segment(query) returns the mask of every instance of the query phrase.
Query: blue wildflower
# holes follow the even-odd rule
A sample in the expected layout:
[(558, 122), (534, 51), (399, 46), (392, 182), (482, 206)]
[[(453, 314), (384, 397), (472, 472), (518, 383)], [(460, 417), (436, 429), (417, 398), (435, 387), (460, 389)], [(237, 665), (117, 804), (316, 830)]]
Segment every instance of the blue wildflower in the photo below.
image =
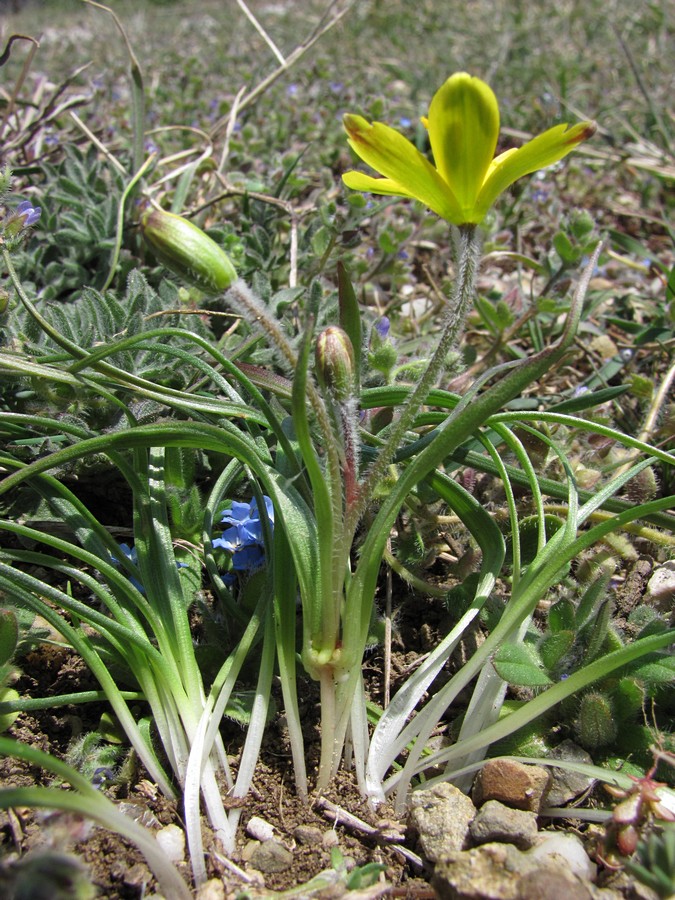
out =
[(386, 340), (389, 335), (390, 327), (390, 321), (387, 316), (383, 316), (377, 320), (374, 326), (375, 330), (379, 336), (382, 341)]
[(37, 223), (41, 215), (41, 207), (33, 207), (30, 200), (25, 200), (18, 204), (15, 213), (16, 217), (22, 220), (22, 227), (28, 227)]
[[(232, 526), (224, 531), (221, 536), (212, 542), (213, 548), (221, 548), (232, 554), (232, 563), (234, 571), (247, 572), (260, 568), (264, 561), (264, 549), (263, 526), (255, 497), (250, 503), (233, 501), (230, 508), (223, 513), (221, 521)], [(265, 495), (264, 499), (268, 521), (273, 528), (274, 522), (274, 509), (271, 499)]]
[[(119, 548), (125, 557), (134, 567), (138, 567), (138, 556), (136, 547), (131, 547), (125, 543), (120, 543)], [(145, 595), (145, 589), (139, 579), (133, 575), (129, 575), (129, 580), (140, 593)], [(187, 564), (182, 562), (175, 562), (178, 569), (187, 567)], [(119, 567), (119, 560), (113, 556), (111, 559), (114, 565)]]
[[(136, 567), (138, 566), (138, 557), (136, 547), (131, 547), (125, 543), (120, 543), (119, 548), (124, 556)], [(141, 594), (145, 594), (145, 590), (139, 579), (134, 576), (129, 576), (129, 580)], [(112, 561), (115, 566), (119, 566), (119, 561), (116, 557), (111, 557)]]

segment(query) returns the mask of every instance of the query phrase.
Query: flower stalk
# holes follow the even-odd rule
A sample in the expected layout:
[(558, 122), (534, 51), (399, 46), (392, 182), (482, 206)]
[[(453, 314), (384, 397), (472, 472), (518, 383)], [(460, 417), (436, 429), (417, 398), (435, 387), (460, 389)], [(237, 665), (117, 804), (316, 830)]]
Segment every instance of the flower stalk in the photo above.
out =
[(380, 450), (377, 460), (372, 464), (358, 490), (358, 500), (349, 511), (348, 528), (355, 529), (400, 445), (421, 407), (443, 371), (448, 354), (457, 344), (461, 336), (468, 311), (473, 299), (480, 258), (481, 241), (478, 228), (472, 224), (458, 227), (457, 274), (446, 310), (439, 341), (426, 369), (406, 401), (399, 417), (390, 430), (386, 443)]

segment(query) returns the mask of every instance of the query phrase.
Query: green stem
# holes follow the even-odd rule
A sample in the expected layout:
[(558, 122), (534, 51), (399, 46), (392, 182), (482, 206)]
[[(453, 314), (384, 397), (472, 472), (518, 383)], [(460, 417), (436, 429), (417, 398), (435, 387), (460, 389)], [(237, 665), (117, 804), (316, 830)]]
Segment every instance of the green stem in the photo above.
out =
[(457, 274), (446, 314), (440, 339), (425, 372), (408, 398), (383, 447), (361, 485), (358, 500), (348, 512), (347, 531), (355, 530), (376, 488), (391, 462), (405, 435), (438, 379), (445, 365), (448, 354), (458, 342), (462, 332), (467, 312), (473, 298), (481, 245), (478, 229), (475, 225), (465, 225), (459, 227), (459, 244), (457, 254)]

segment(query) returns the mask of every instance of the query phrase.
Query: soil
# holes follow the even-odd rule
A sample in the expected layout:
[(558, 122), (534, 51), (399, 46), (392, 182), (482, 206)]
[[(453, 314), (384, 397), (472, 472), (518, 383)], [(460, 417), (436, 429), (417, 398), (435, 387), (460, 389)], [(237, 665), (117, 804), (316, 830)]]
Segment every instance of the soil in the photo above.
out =
[[(401, 845), (415, 852), (414, 842), (390, 810), (380, 809), (375, 816), (362, 799), (349, 772), (343, 772), (324, 798), (328, 804), (301, 802), (295, 793), (290, 755), (280, 714), (269, 729), (251, 793), (244, 803), (236, 861), (243, 869), (252, 843), (246, 835), (246, 823), (256, 815), (272, 825), (280, 842), (293, 850), (293, 865), (283, 872), (265, 874), (265, 891), (282, 891), (297, 887), (331, 866), (331, 850), (337, 847), (349, 865), (383, 864), (385, 885), (381, 896), (424, 899), (436, 896), (429, 884), (431, 868), (409, 862), (400, 852)], [(11, 871), (11, 864), (31, 851), (45, 848), (74, 852), (86, 865), (99, 896), (113, 900), (131, 900), (152, 895), (157, 885), (137, 848), (116, 835), (78, 820), (71, 815), (16, 809), (0, 813), (0, 860), (4, 859), (4, 875)], [(440, 601), (414, 596), (404, 588), (393, 639), (392, 690), (448, 626), (446, 608)], [(62, 758), (75, 737), (97, 728), (107, 705), (95, 703), (79, 707), (65, 707), (20, 715), (9, 732), (10, 736)], [(90, 673), (76, 654), (45, 643), (30, 651), (22, 660), (22, 674), (16, 686), (21, 695), (43, 696), (96, 688)], [(121, 803), (129, 814), (152, 827), (182, 822), (179, 807), (165, 799), (139, 769), (130, 783), (104, 785), (107, 794)], [(48, 785), (52, 777), (20, 760), (4, 757), (0, 761), (0, 783), (4, 786)], [(626, 616), (637, 601), (652, 564), (641, 558), (628, 570), (622, 586), (620, 612)], [(233, 898), (247, 886), (234, 877), (211, 842), (208, 874), (224, 883), (227, 896)], [(381, 699), (383, 661), (379, 650), (364, 661), (364, 669), (374, 699)], [(309, 680), (299, 693), (304, 699), (308, 733), (317, 730), (318, 694)], [(375, 837), (336, 821), (335, 807), (350, 813), (378, 830)], [(235, 758), (243, 733), (235, 723), (224, 722), (224, 740), (229, 753)], [(471, 646), (463, 647), (451, 667), (461, 664), (463, 656), (471, 653)], [(179, 866), (189, 882), (188, 863)], [(391, 843), (392, 834), (397, 832), (402, 844)], [(2, 892), (3, 865), (0, 861), (0, 896)], [(570, 830), (579, 826), (579, 822), (569, 822)], [(308, 774), (312, 777), (311, 749)], [(209, 847), (207, 825), (203, 827)]]
[[(373, 839), (336, 823), (335, 812), (300, 800), (295, 792), (289, 751), (282, 731), (273, 726), (266, 740), (253, 788), (244, 805), (238, 855), (245, 857), (248, 842), (244, 829), (248, 820), (256, 815), (272, 825), (281, 842), (293, 848), (293, 866), (285, 872), (266, 874), (265, 885), (271, 891), (281, 891), (300, 885), (331, 866), (331, 849), (336, 845), (351, 866), (375, 862), (385, 865), (387, 884), (399, 886), (387, 895), (420, 898), (435, 896), (418, 867), (411, 867), (390, 841)], [(0, 813), (0, 894), (3, 882), (2, 857), (8, 865), (29, 852), (47, 848), (73, 852), (85, 862), (99, 896), (115, 900), (135, 900), (152, 892), (154, 879), (138, 849), (124, 839), (99, 827), (90, 827), (68, 814), (17, 809)], [(63, 759), (72, 740), (87, 730), (96, 729), (106, 704), (91, 704), (86, 707), (62, 707), (19, 716), (8, 733), (18, 740)], [(90, 673), (75, 654), (44, 644), (28, 654), (23, 661), (22, 675), (16, 686), (20, 693), (37, 696), (94, 689)], [(138, 771), (135, 786), (127, 791), (125, 784), (105, 788), (108, 795), (124, 804), (127, 813), (152, 825), (182, 824), (177, 804), (168, 801)], [(359, 795), (350, 773), (343, 772), (324, 799), (376, 828), (387, 820), (387, 809), (375, 817)], [(4, 787), (45, 786), (53, 783), (51, 775), (13, 758), (0, 758), (0, 782)], [(246, 886), (232, 877), (215, 852), (209, 862), (209, 876), (221, 878), (231, 896)], [(230, 724), (228, 751), (234, 748), (242, 733)], [(304, 697), (315, 693), (309, 683)], [(189, 880), (188, 866), (183, 866), (185, 876)]]

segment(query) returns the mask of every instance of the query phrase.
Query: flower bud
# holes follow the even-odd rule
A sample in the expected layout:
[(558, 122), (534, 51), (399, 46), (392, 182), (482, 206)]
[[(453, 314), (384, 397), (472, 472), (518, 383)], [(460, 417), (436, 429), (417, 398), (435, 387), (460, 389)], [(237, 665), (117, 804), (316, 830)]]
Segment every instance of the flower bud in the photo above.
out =
[(347, 334), (342, 328), (335, 326), (330, 326), (320, 333), (317, 339), (315, 357), (315, 367), (317, 379), (321, 387), (329, 392), (340, 402), (350, 399), (354, 393), (354, 382), (355, 360), (353, 346)]
[(218, 244), (195, 225), (186, 219), (163, 210), (148, 206), (142, 214), (140, 226), (143, 236), (159, 261), (176, 274), (205, 293), (216, 294), (229, 288), (237, 278), (237, 273), (228, 255)]
[(398, 357), (397, 351), (390, 337), (390, 320), (384, 316), (376, 321), (371, 331), (368, 355), (368, 363), (371, 368), (382, 373), (388, 382), (391, 378), (392, 370), (396, 364)]

